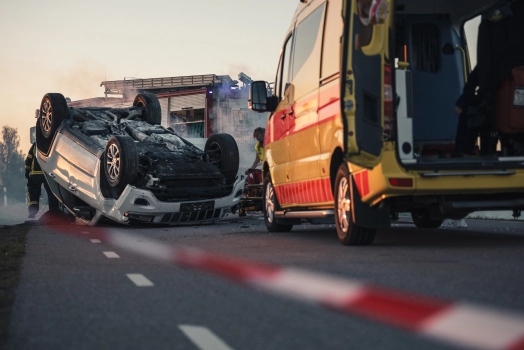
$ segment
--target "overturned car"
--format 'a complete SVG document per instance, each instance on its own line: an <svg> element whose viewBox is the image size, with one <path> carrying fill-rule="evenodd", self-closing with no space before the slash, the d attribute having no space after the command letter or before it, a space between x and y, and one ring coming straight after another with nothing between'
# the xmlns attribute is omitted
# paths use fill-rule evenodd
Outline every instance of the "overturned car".
<svg viewBox="0 0 524 350"><path fill-rule="evenodd" d="M244 181L237 176L239 161L238 146L230 134L215 134L208 138L203 151L171 130L161 126L161 108L156 95L146 93L137 95L131 107L125 108L86 107L82 108L69 108L63 94L49 93L43 97L40 108L37 112L36 133L38 161L54 194L79 221L94 226L103 216L124 224L137 223L171 224L213 222L236 210L243 190Z"/></svg>

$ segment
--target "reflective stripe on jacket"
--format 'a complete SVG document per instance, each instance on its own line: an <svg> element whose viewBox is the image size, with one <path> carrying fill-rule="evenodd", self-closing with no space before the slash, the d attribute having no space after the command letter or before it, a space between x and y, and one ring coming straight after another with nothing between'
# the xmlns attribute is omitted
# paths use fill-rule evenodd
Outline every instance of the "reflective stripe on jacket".
<svg viewBox="0 0 524 350"><path fill-rule="evenodd" d="M36 159L35 148L36 144L34 142L31 147L25 160L25 169L30 171L28 175L43 175L43 171L42 171L40 166Z"/></svg>

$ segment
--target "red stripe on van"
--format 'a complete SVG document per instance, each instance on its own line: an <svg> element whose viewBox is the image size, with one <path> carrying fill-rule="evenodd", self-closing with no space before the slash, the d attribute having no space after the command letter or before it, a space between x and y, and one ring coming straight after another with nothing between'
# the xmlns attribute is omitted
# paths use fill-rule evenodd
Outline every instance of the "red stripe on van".
<svg viewBox="0 0 524 350"><path fill-rule="evenodd" d="M364 196L368 194L369 194L369 174L368 170L365 170L363 173L362 177L363 183L363 188Z"/></svg>

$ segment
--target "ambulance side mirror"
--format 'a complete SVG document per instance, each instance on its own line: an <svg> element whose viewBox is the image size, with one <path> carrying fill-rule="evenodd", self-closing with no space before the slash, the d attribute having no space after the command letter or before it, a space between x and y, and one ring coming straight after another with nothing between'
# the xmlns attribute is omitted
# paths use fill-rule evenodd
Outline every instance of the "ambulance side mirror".
<svg viewBox="0 0 524 350"><path fill-rule="evenodd" d="M268 102L268 95L267 82L263 81L255 81L251 83L249 91L248 108L254 111L259 112L265 112L270 111L270 107Z"/></svg>

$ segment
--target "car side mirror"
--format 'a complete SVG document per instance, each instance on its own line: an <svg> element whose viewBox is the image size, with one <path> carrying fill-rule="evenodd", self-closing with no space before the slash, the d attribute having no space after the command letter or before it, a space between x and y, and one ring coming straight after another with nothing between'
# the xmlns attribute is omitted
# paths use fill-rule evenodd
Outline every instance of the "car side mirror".
<svg viewBox="0 0 524 350"><path fill-rule="evenodd" d="M270 107L268 103L268 97L267 82L263 81L255 81L251 83L249 92L248 107L250 109L257 112L266 112L270 110Z"/></svg>

